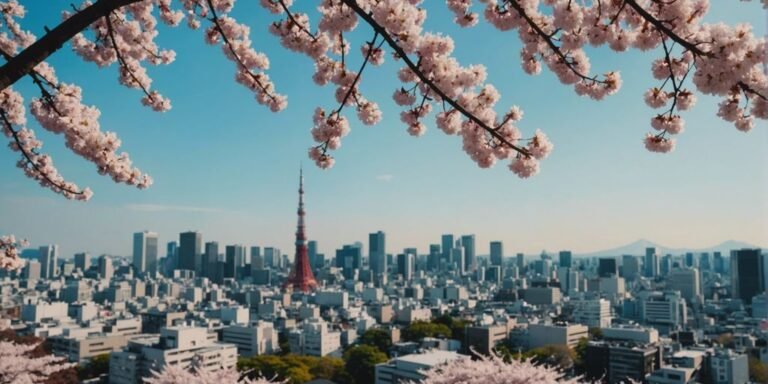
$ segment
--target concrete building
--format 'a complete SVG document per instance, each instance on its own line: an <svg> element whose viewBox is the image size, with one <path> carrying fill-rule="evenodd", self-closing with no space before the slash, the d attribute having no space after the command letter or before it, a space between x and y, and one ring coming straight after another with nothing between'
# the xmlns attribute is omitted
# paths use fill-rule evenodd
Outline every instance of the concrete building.
<svg viewBox="0 0 768 384"><path fill-rule="evenodd" d="M493 348L508 338L511 328L515 323L511 321L505 324L474 326L467 326L465 329L465 338L462 342L466 347L467 352L472 350L486 355L490 355Z"/></svg>
<svg viewBox="0 0 768 384"><path fill-rule="evenodd" d="M702 299L701 294L702 293L701 289L699 269L693 268L686 268L682 269L678 268L672 270L668 276L667 289L680 291L682 297L689 303L701 302Z"/></svg>
<svg viewBox="0 0 768 384"><path fill-rule="evenodd" d="M496 266L501 267L503 266L503 243L500 241L492 241L490 244L490 262L492 266Z"/></svg>
<svg viewBox="0 0 768 384"><path fill-rule="evenodd" d="M423 354L412 354L395 358L386 363L376 365L375 372L375 384L393 384L418 382L425 378L423 372L435 366L459 359L470 358L465 355L460 355L455 352L441 351L431 351Z"/></svg>
<svg viewBox="0 0 768 384"><path fill-rule="evenodd" d="M601 328L610 327L612 319L611 310L611 305L609 301L604 299L596 299L592 300L580 300L572 301L574 308L573 316L574 322L586 325L591 328L596 327Z"/></svg>
<svg viewBox="0 0 768 384"><path fill-rule="evenodd" d="M91 264L91 257L89 253L76 253L74 256L74 262L75 268L79 269L82 271L86 271L90 268Z"/></svg>
<svg viewBox="0 0 768 384"><path fill-rule="evenodd" d="M748 356L743 354L735 354L732 350L722 349L717 349L714 354L709 358L710 378L712 384L745 384L750 383L749 377Z"/></svg>
<svg viewBox="0 0 768 384"><path fill-rule="evenodd" d="M41 278L46 279L50 279L58 276L58 265L59 249L58 245L46 245L40 247L38 253L38 260L41 266Z"/></svg>
<svg viewBox="0 0 768 384"><path fill-rule="evenodd" d="M548 345L567 345L572 348L576 346L581 338L588 338L588 327L580 324L556 324L552 325L540 324L529 324L527 329L528 331L528 348L532 349Z"/></svg>
<svg viewBox="0 0 768 384"><path fill-rule="evenodd" d="M199 232L190 231L181 233L180 236L178 251L178 261L176 269L192 271L195 272L195 275L200 276L202 271L202 234Z"/></svg>
<svg viewBox="0 0 768 384"><path fill-rule="evenodd" d="M611 327L602 329L603 339L610 341L628 341L645 344L654 344L659 342L659 331L653 328L629 327Z"/></svg>
<svg viewBox="0 0 768 384"><path fill-rule="evenodd" d="M157 260L158 258L158 237L157 233L146 231L142 232L138 232L133 234L133 265L134 271L137 275L150 274L155 274L158 270Z"/></svg>
<svg viewBox="0 0 768 384"><path fill-rule="evenodd" d="M248 357L256 355L271 354L275 353L279 351L278 340L278 333L271 322L258 321L248 326L244 325L234 325L222 328L222 341L228 343L236 345L239 356Z"/></svg>
<svg viewBox="0 0 768 384"><path fill-rule="evenodd" d="M369 233L369 265L372 272L375 276L387 273L386 241L385 232L379 231L374 233Z"/></svg>
<svg viewBox="0 0 768 384"><path fill-rule="evenodd" d="M130 340L127 351L112 353L110 359L110 367L109 382L117 384L136 384L142 382L143 378L149 377L152 370L159 370L166 365L176 365L182 368L187 369L193 366L198 369L213 372L223 369L235 368L237 360L237 348L234 344L220 343L216 341L217 335L205 328L185 326L176 326L161 329L159 338L147 337Z"/></svg>
<svg viewBox="0 0 768 384"><path fill-rule="evenodd" d="M289 332L288 337L291 352L300 355L318 356L320 357L330 355L336 357L341 357L341 332L328 330L328 325L324 320L317 318L303 320L300 327Z"/></svg>
<svg viewBox="0 0 768 384"><path fill-rule="evenodd" d="M645 254L645 262L644 266L645 270L645 276L650 278L654 278L660 274L660 269L659 256L657 248L653 247L647 247Z"/></svg>
<svg viewBox="0 0 768 384"><path fill-rule="evenodd" d="M672 331L680 329L687 323L687 308L686 303L678 291L668 291L661 295L650 295L640 302L640 316L642 321L658 329L661 333L666 334Z"/></svg>
<svg viewBox="0 0 768 384"><path fill-rule="evenodd" d="M741 299L745 305L750 305L752 298L766 289L766 263L760 249L743 249L731 251L731 275L732 297L737 299Z"/></svg>
<svg viewBox="0 0 768 384"><path fill-rule="evenodd" d="M662 358L662 351L660 346L651 344L646 345L629 343L595 342L588 342L586 355L587 379L594 380L602 379L609 383L622 383L632 380L639 383L644 382L646 376L661 368Z"/></svg>

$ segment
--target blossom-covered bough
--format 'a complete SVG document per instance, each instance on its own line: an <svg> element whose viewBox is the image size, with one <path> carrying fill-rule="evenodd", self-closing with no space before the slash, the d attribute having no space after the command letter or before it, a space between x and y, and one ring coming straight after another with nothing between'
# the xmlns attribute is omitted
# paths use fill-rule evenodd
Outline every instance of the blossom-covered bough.
<svg viewBox="0 0 768 384"><path fill-rule="evenodd" d="M468 384L553 384L557 383L566 384L575 384L583 381L579 378L566 378L564 374L554 367L535 364L529 360L519 360L513 359L506 363L501 357L495 354L490 356L477 355L478 359L463 358L450 361L434 367L424 373L425 377L419 384L455 384L459 383Z"/></svg>
<svg viewBox="0 0 768 384"><path fill-rule="evenodd" d="M0 270L17 270L23 267L24 263L18 252L19 248L27 245L26 240L17 240L14 235L4 235L0 237Z"/></svg>
<svg viewBox="0 0 768 384"><path fill-rule="evenodd" d="M52 355L47 355L40 357L31 357L30 355L39 345L39 343L27 344L21 344L8 341L0 341L0 383L16 384L39 383L45 382L48 377L57 372L74 366L74 364L67 363L65 358Z"/></svg>
<svg viewBox="0 0 768 384"><path fill-rule="evenodd" d="M181 368L179 365L168 365L163 367L160 371L153 371L151 377L143 379L146 384L253 384L285 384L287 381L274 381L261 377L253 379L233 368L227 369L220 369L212 372L207 370L194 368L188 369Z"/></svg>
<svg viewBox="0 0 768 384"><path fill-rule="evenodd" d="M25 99L11 85L28 75L40 91L28 103L32 115L45 130L63 135L70 150L95 164L98 172L118 182L146 189L153 180L133 165L116 134L100 130L98 108L84 103L82 88L58 79L53 68L44 60L68 42L78 55L100 67L117 65L119 83L140 92L140 103L160 113L171 109L171 101L153 87L148 66L171 64L176 54L155 44L159 21L171 27L185 23L190 29L202 29L205 42L220 47L225 57L234 64L236 81L252 91L257 102L276 112L287 107L287 97L279 93L267 74L270 59L253 48L250 27L230 16L236 0L98 0L63 10L63 21L38 39L19 25L26 12L18 0L0 0L0 52L7 61L0 68L0 125L13 150L20 153L19 168L43 186L72 199L89 200L92 192L62 178L26 121ZM351 132L346 110L354 109L361 124L374 125L383 118L377 102L360 91L363 72L383 63L387 54L402 65L392 99L403 108L400 117L410 135L421 136L427 131L426 116L434 115L435 125L447 134L460 136L467 155L483 169L505 160L512 171L523 179L535 174L554 146L540 129L524 136L518 127L524 112L515 105L500 113L496 105L501 95L489 81L483 64L464 65L453 57L454 41L448 36L423 30L428 7L437 6L438 1L406 0L317 0L317 15L292 11L293 0L258 0L263 8L277 16L272 24L262 27L277 37L285 48L308 56L315 64L314 83L335 86L335 102L319 105L314 114L311 135L315 142L308 154L321 169L333 166L332 152L340 148L342 138ZM618 71L594 75L585 46L606 46L617 53L632 49L661 52L650 68L657 82L644 95L645 103L662 111L650 117L651 132L643 140L648 151L668 152L674 149L676 136L684 131L684 120L680 113L693 107L698 93L720 97L717 115L745 132L755 127L755 119L768 119L768 82L763 68L766 58L765 38L754 37L750 26L703 23L710 0L477 0L445 0L457 24L469 28L483 19L501 32L515 32L522 43L520 58L523 71L537 75L545 65L562 83L573 87L577 94L600 100L619 91L622 82ZM349 37L360 24L370 29L371 39L359 43L359 52ZM363 61L353 65L353 53Z"/></svg>

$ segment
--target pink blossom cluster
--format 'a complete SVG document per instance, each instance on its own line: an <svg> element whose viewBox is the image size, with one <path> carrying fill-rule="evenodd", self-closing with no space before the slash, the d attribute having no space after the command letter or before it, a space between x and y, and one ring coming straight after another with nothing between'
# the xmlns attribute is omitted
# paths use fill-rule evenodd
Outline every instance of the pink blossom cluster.
<svg viewBox="0 0 768 384"><path fill-rule="evenodd" d="M19 48L25 48L33 43L36 37L32 34L22 29L16 19L20 19L24 17L26 12L25 8L15 0L11 0L4 2L0 2L0 13L2 16L2 26L5 30L0 33L0 51L8 55L15 54Z"/></svg>
<svg viewBox="0 0 768 384"><path fill-rule="evenodd" d="M18 270L24 267L24 262L19 256L18 249L27 245L26 240L17 240L14 235L4 235L0 237L0 270Z"/></svg>
<svg viewBox="0 0 768 384"><path fill-rule="evenodd" d="M72 367L75 364L65 363L66 358L49 355L34 358L29 356L30 352L37 348L39 344L17 344L12 342L0 341L0 383L6 383L15 384L38 383L45 382L47 378L59 371Z"/></svg>
<svg viewBox="0 0 768 384"><path fill-rule="evenodd" d="M255 50L250 39L250 27L239 22L229 15L234 5L234 0L182 0L182 4L189 16L188 25L195 30L200 26L199 19L207 19L211 21L211 25L205 30L205 40L208 44L215 45L221 44L222 51L227 58L236 64L235 80L253 92L258 103L267 106L272 112L279 112L287 107L287 97L276 92L274 84L264 71L268 69L270 64L267 56Z"/></svg>
<svg viewBox="0 0 768 384"><path fill-rule="evenodd" d="M590 62L584 51L585 45L606 46L619 53L632 48L647 51L664 45L665 57L654 62L652 69L655 78L666 81L661 87L651 88L645 95L645 102L653 108L670 107L665 118L652 118L652 128L662 130L656 139L645 138L646 147L655 152L666 152L674 149L674 138L668 137L682 131L682 118L675 112L690 109L697 99L694 93L683 85L686 80L692 81L699 92L724 97L717 115L734 124L739 130L747 131L754 126L754 119L768 119L768 82L762 67L766 60L766 39L753 36L750 25L707 24L702 21L709 9L709 0L677 0L651 3L637 0L576 2L569 0L480 0L485 6L484 14L487 21L500 30L516 30L524 45L521 51L521 62L524 70L531 74L539 73L543 62L565 84L574 84L577 93L599 100L621 88L621 80L617 72L609 72L600 79L590 74ZM456 23L463 26L467 24L460 15L472 15L472 0L447 0L448 8L457 15ZM676 57L671 51L676 48L681 52ZM692 76L687 76L693 67ZM736 103L738 98L743 105Z"/></svg>
<svg viewBox="0 0 768 384"><path fill-rule="evenodd" d="M106 67L116 62L119 63L119 82L126 87L143 90L142 104L160 112L166 111L171 108L170 100L151 88L152 79L148 75L144 62L154 65L169 64L175 60L175 52L171 50L159 50L154 38L158 35L156 18L152 14L155 7L154 1L140 1L119 9L93 23L90 27L94 39L90 39L83 33L77 34L71 41L74 51L86 61L94 62L100 67ZM171 10L170 1L157 1L162 21L170 25L177 25L180 20L179 12ZM70 17L74 13L64 12L64 18Z"/></svg>
<svg viewBox="0 0 768 384"><path fill-rule="evenodd" d="M206 370L193 368L189 370L183 368L178 365L167 365L159 372L153 372L152 377L144 380L148 384L233 384L237 383L248 384L283 384L287 381L273 381L263 378L250 379L246 377L241 379L241 373L234 369L221 369L212 372Z"/></svg>
<svg viewBox="0 0 768 384"><path fill-rule="evenodd" d="M466 358L456 359L436 366L425 372L425 377L420 384L453 384L457 383L470 384L526 384L530 383L553 384L557 383L576 384L580 379L566 379L557 369L541 365L537 365L529 361L514 360L507 362L495 354L489 357L479 355L477 360Z"/></svg>
<svg viewBox="0 0 768 384"><path fill-rule="evenodd" d="M135 186L141 189L149 187L152 183L151 177L141 172L138 168L134 167L127 153L116 153L122 142L114 132L101 132L99 120L100 112L96 107L83 105L81 88L75 85L58 82L52 68L48 66L39 66L43 77L52 84L53 93L51 95L32 99L30 106L31 113L44 129L56 134L61 134L65 137L66 145L74 153L95 164L100 175L109 175L113 181Z"/></svg>
<svg viewBox="0 0 768 384"><path fill-rule="evenodd" d="M92 196L92 192L89 188L81 189L74 183L66 181L59 173L49 155L40 153L42 142L36 138L34 131L26 127L26 113L22 96L10 87L0 92L0 122L3 134L11 140L9 146L12 150L21 154L21 158L17 163L18 167L23 170L26 176L36 181L42 186L62 195L69 199L88 200Z"/></svg>

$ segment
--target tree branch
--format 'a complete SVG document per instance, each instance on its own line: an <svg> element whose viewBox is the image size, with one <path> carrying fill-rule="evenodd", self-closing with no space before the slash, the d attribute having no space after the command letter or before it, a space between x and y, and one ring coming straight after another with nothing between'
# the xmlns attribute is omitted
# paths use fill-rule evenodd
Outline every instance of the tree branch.
<svg viewBox="0 0 768 384"><path fill-rule="evenodd" d="M638 4L635 0L624 0L624 2L634 9L640 16L659 30L659 31L673 40L694 54L702 56L712 56L710 52L705 52L700 49L694 44L686 40L678 35L668 27L666 26Z"/></svg>
<svg viewBox="0 0 768 384"><path fill-rule="evenodd" d="M113 11L127 5L135 3L142 0L98 0L97 2L76 13L48 32L41 38L14 57L0 68L0 91L13 84L25 75L29 74L37 64L43 61L59 49L68 41L101 17L107 16Z"/></svg>
<svg viewBox="0 0 768 384"><path fill-rule="evenodd" d="M118 45L115 37L115 33L113 25L111 19L111 14L105 16L105 18L108 29L108 35L116 54L119 63L129 75L134 82L135 82L151 101L155 101L152 95L143 83L138 79L136 75L130 67L128 63L123 56Z"/></svg>
<svg viewBox="0 0 768 384"><path fill-rule="evenodd" d="M406 52L401 48L384 27L377 22L357 4L356 0L341 0L348 6L385 39L388 44L424 84L428 85L441 99L445 101L455 109L461 113L471 121L514 150L526 156L531 156L528 150L513 144L463 107L456 101L450 98L429 79L408 56Z"/></svg>
<svg viewBox="0 0 768 384"><path fill-rule="evenodd" d="M5 110L0 109L0 117L2 118L2 122L12 135L17 147L25 159L42 178L54 187L60 190L76 195L82 195L83 191L72 190L50 179L45 172L41 171L38 165L32 160L30 155L24 148L23 144L18 136L18 132L13 129Z"/></svg>

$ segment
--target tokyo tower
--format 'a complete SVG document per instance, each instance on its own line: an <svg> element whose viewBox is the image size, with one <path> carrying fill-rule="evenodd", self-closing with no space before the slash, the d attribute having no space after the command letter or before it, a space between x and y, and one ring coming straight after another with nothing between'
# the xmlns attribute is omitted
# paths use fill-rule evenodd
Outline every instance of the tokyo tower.
<svg viewBox="0 0 768 384"><path fill-rule="evenodd" d="M318 284L312 272L309 260L304 218L305 216L303 196L304 196L303 183L303 170L300 169L300 179L298 213L298 220L295 243L296 247L295 262L293 268L286 281L283 288L298 291L307 292L318 287Z"/></svg>

